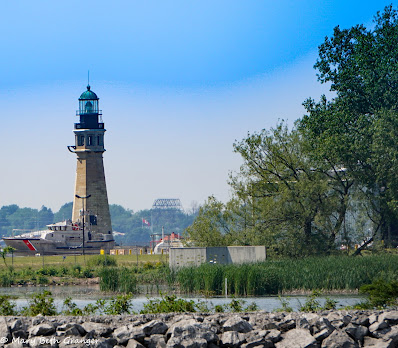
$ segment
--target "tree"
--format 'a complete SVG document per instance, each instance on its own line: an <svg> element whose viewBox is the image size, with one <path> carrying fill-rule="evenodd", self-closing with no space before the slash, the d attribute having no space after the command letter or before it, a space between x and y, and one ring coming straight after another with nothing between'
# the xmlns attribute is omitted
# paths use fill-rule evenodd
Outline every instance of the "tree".
<svg viewBox="0 0 398 348"><path fill-rule="evenodd" d="M7 246L3 248L0 253L2 258L3 258L3 261L6 267L8 268L8 266L6 260L6 255L10 253L12 254L16 249L10 246Z"/></svg>
<svg viewBox="0 0 398 348"><path fill-rule="evenodd" d="M299 128L306 134L313 153L321 160L328 161L341 168L345 168L349 178L355 182L356 187L362 194L362 198L366 203L368 217L374 222L374 234L378 233L384 239L394 236L398 237L397 211L398 193L395 171L395 160L398 156L398 139L394 136L397 131L398 75L398 12L388 5L382 13L377 13L374 20L375 26L369 30L362 25L342 30L337 26L331 38L326 37L324 42L319 48L319 58L314 66L318 71L318 78L321 83L330 83L330 89L336 93L336 97L329 101L324 95L319 102L309 99L304 102L307 113L300 122Z"/></svg>
<svg viewBox="0 0 398 348"><path fill-rule="evenodd" d="M230 225L226 217L225 207L223 203L217 200L214 196L210 196L203 206L200 207L198 215L191 226L187 227L184 233L188 243L199 247L216 246L221 246L228 245L227 238L228 232L229 234Z"/></svg>
<svg viewBox="0 0 398 348"><path fill-rule="evenodd" d="M333 248L336 237L340 230L346 212L348 195L353 182L346 178L345 174L326 161L319 161L308 150L308 146L304 134L296 128L290 131L284 123L280 123L276 128L256 134L249 134L247 138L234 145L235 151L241 155L244 161L239 174L231 179L231 184L236 194L250 213L246 215L246 221L251 227L250 231L251 239L272 247L279 253L294 256L323 252Z"/></svg>

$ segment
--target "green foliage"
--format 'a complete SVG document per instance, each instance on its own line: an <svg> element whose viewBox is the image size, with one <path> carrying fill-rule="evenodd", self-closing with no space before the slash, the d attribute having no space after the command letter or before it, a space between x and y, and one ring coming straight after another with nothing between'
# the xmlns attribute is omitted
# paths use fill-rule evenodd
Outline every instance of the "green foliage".
<svg viewBox="0 0 398 348"><path fill-rule="evenodd" d="M15 276L14 272L7 271L5 272L0 273L0 285L3 287L11 287L11 285L13 285L15 281Z"/></svg>
<svg viewBox="0 0 398 348"><path fill-rule="evenodd" d="M390 254L382 254L380 255L371 255L358 258L344 255L321 257L311 257L300 259L289 259L271 260L261 263L237 265L214 265L204 264L198 267L188 267L180 269L175 273L175 278L182 291L187 293L200 292L212 293L222 296L226 277L228 285L228 294L237 296L278 294L281 290L288 291L300 289L306 290L321 289L326 291L331 290L359 289L361 285L370 283L381 276L387 281L395 280L398 269L398 255Z"/></svg>
<svg viewBox="0 0 398 348"><path fill-rule="evenodd" d="M5 295L0 295L0 315L3 316L10 316L17 315L17 311L14 309L16 308L16 304L15 302L11 302L10 300L15 298L13 296Z"/></svg>
<svg viewBox="0 0 398 348"><path fill-rule="evenodd" d="M196 312L195 303L193 300L187 300L179 298L174 295L162 295L160 299L148 299L148 303L144 304L144 308L141 312L141 314L150 313L159 313L182 312Z"/></svg>
<svg viewBox="0 0 398 348"><path fill-rule="evenodd" d="M318 298L321 294L321 292L317 290L314 290L310 296L309 296L304 304L305 305L300 306L299 310L301 311L308 312L312 312L319 311L321 308Z"/></svg>
<svg viewBox="0 0 398 348"><path fill-rule="evenodd" d="M220 246L228 244L226 235L230 232L229 229L228 212L226 212L224 204L216 199L215 197L211 196L199 210L199 213L192 225L187 228L184 233L195 246Z"/></svg>
<svg viewBox="0 0 398 348"><path fill-rule="evenodd" d="M33 294L28 302L28 307L24 307L21 311L23 315L30 316L35 316L40 314L45 316L49 316L56 315L57 313L54 303L54 299L50 296L53 294L49 291L45 290L44 292L38 293Z"/></svg>
<svg viewBox="0 0 398 348"><path fill-rule="evenodd" d="M71 297L67 297L64 301L63 303L63 307L66 308L61 312L65 315L68 315L79 316L83 315L83 311L79 308L77 306L72 300Z"/></svg>
<svg viewBox="0 0 398 348"><path fill-rule="evenodd" d="M136 276L131 269L124 267L118 268L108 267L102 269L99 274L100 280L100 287L101 291L108 291L129 293L133 293L137 292L137 280Z"/></svg>
<svg viewBox="0 0 398 348"><path fill-rule="evenodd" d="M230 303L226 305L226 309L227 308L232 312L243 312L243 306L245 302L246 301L240 300L236 300L238 299L233 298Z"/></svg>
<svg viewBox="0 0 398 348"><path fill-rule="evenodd" d="M326 37L324 42L319 48L319 58L315 64L320 82L329 83L336 96L330 101L323 95L318 103L311 99L306 100L304 104L308 114L300 121L300 129L304 131L309 142L311 152L322 161L327 161L337 168L344 168L346 175L354 184L360 200L373 224L372 236L396 245L398 241L398 180L395 174L397 170L398 143L397 136L398 125L396 107L398 92L395 87L398 82L397 42L398 36L398 12L388 5L382 13L377 13L374 20L375 24L371 29L367 29L361 24L348 29L335 28L332 37Z"/></svg>
<svg viewBox="0 0 398 348"><path fill-rule="evenodd" d="M97 255L90 257L90 258L87 262L87 266L90 267L96 267L101 266L103 267L110 266L114 267L117 266L117 261L115 257L114 256L106 255Z"/></svg>
<svg viewBox="0 0 398 348"><path fill-rule="evenodd" d="M110 303L105 308L104 313L110 315L111 315L131 314L132 303L131 301L132 297L132 293L128 294L119 295L115 298L111 299Z"/></svg>
<svg viewBox="0 0 398 348"><path fill-rule="evenodd" d="M6 255L10 253L12 254L16 249L10 246L7 246L3 248L0 253L3 259L5 266L8 267L6 260Z"/></svg>
<svg viewBox="0 0 398 348"><path fill-rule="evenodd" d="M313 290L311 294L307 299L304 305L300 306L299 310L301 311L308 312L314 312L324 310L332 310L336 309L337 301L334 300L327 297L324 306L323 305L322 307L318 298L322 293L318 290Z"/></svg>
<svg viewBox="0 0 398 348"><path fill-rule="evenodd" d="M277 308L276 311L277 312L292 312L293 310L288 299L283 298L280 296L278 296L279 300L281 304L281 308Z"/></svg>
<svg viewBox="0 0 398 348"><path fill-rule="evenodd" d="M366 304L365 302L365 307L376 308L384 308L389 306L398 305L398 281L394 280L388 281L380 278L375 280L370 284L364 285L360 287L360 292L369 295Z"/></svg>
<svg viewBox="0 0 398 348"><path fill-rule="evenodd" d="M223 313L224 311L224 307L221 305L216 305L214 308L215 312L218 313Z"/></svg>

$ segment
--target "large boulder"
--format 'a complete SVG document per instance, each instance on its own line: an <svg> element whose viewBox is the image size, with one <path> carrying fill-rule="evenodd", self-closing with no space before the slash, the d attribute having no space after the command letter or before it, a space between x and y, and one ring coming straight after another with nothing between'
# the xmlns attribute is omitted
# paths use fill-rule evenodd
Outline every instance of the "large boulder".
<svg viewBox="0 0 398 348"><path fill-rule="evenodd" d="M244 333L252 331L253 329L252 325L247 321L236 315L234 315L225 322L223 326L223 330L226 331L236 331L242 333Z"/></svg>
<svg viewBox="0 0 398 348"><path fill-rule="evenodd" d="M359 345L346 333L340 330L335 330L323 341L321 347L324 348L359 348Z"/></svg>
<svg viewBox="0 0 398 348"><path fill-rule="evenodd" d="M318 348L318 344L315 338L311 334L307 329L294 329L287 332L281 337L283 337L282 341L276 343L275 346L277 348L293 348L291 347L300 348Z"/></svg>

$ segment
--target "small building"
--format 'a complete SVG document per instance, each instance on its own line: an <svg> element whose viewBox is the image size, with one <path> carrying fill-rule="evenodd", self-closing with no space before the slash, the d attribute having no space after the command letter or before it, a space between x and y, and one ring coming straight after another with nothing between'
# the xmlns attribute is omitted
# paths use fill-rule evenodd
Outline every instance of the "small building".
<svg viewBox="0 0 398 348"><path fill-rule="evenodd" d="M190 266L198 266L203 263L218 264L236 264L260 262L266 260L266 246L224 246L222 247L200 247L178 248L170 248L169 263L170 268L174 268Z"/></svg>

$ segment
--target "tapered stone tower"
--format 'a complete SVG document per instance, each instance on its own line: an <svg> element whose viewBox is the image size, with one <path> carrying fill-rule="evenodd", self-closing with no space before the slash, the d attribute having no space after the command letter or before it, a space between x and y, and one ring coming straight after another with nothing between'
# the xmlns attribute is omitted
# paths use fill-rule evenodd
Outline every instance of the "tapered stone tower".
<svg viewBox="0 0 398 348"><path fill-rule="evenodd" d="M106 185L103 161L104 145L104 137L105 129L102 120L102 113L99 109L99 97L91 90L89 84L86 91L82 93L79 99L79 109L76 113L79 118L79 123L74 124L75 145L68 147L70 151L76 153L77 159L75 190L73 205L72 221L79 224L82 228L84 220L84 247L88 249L93 242L101 240L108 241L106 250L114 246Z"/></svg>

